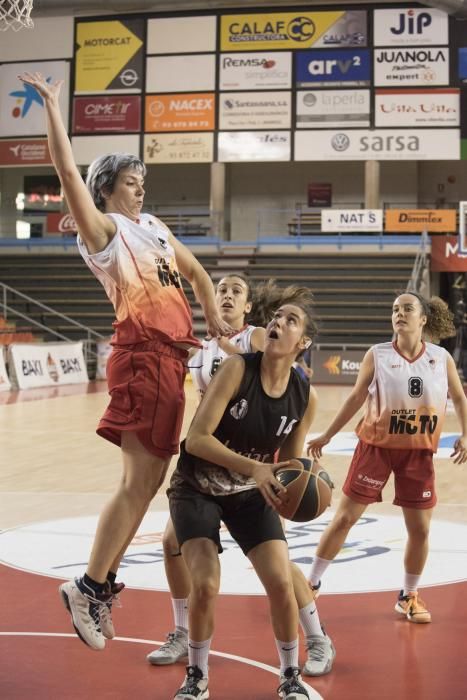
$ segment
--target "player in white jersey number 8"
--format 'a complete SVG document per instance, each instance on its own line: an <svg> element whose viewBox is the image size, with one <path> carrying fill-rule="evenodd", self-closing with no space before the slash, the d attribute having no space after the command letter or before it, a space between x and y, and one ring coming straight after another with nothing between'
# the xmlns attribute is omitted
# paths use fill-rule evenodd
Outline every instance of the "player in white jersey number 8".
<svg viewBox="0 0 467 700"><path fill-rule="evenodd" d="M394 504L402 507L408 537L404 556L405 576L395 607L396 611L413 623L429 623L432 616L418 595L418 585L428 554L428 540L431 518L436 499L434 480L433 455L436 451L445 414L448 390L452 400L462 435L455 441L452 456L457 465L467 461L467 401L453 358L446 350L424 339L438 340L455 335L451 312L441 299L434 297L428 300L417 293L402 293L395 299L392 310L393 342L373 346L365 355L353 390L326 431L308 443L308 453L315 458L321 457L323 448L345 425L367 401L365 412L356 430L359 440L343 489L343 495L334 518L321 537L309 576L310 586L318 585L323 574L341 549L350 529L360 518L369 504L381 500L381 492L390 474L394 472L395 490Z"/></svg>

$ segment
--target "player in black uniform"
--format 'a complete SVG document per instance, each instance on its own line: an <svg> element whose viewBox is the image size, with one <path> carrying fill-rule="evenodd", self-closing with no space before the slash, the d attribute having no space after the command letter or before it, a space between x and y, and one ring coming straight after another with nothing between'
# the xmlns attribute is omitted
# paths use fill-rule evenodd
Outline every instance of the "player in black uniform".
<svg viewBox="0 0 467 700"><path fill-rule="evenodd" d="M293 367L294 360L310 345L316 329L311 317L311 293L295 303L280 307L267 327L264 353L233 356L223 363L211 382L192 422L168 491L171 513L178 541L192 580L189 613L189 665L184 683L175 696L176 700L208 699L208 655L214 627L214 607L220 581L220 522L224 522L230 533L250 560L264 586L269 599L272 623L280 660L280 683L277 694L284 699L305 700L309 697L306 685L302 682L298 665L298 610L294 594L286 540L276 507L287 493L274 476L275 471L293 458L301 455L313 412L310 390ZM274 464L274 455L278 449L280 462Z"/></svg>

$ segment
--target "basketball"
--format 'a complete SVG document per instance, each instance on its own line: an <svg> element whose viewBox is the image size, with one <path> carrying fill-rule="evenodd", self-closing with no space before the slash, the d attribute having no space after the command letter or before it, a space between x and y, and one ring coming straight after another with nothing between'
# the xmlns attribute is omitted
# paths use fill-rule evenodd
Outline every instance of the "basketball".
<svg viewBox="0 0 467 700"><path fill-rule="evenodd" d="M331 503L333 484L329 475L318 462L303 458L291 460L291 466L278 469L275 475L277 479L287 490L287 500L282 505L277 507L279 514L285 518L297 522L306 522L318 518Z"/></svg>

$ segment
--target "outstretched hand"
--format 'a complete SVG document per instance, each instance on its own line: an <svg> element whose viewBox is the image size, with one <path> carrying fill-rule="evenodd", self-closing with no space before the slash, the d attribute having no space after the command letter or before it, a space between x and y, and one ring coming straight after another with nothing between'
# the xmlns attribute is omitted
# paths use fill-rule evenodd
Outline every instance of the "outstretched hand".
<svg viewBox="0 0 467 700"><path fill-rule="evenodd" d="M24 83L33 86L44 100L58 100L59 94L64 80L59 80L52 82L48 82L42 74L38 72L33 73L25 72L17 76Z"/></svg>
<svg viewBox="0 0 467 700"><path fill-rule="evenodd" d="M316 461L322 457L322 448L331 441L324 433L319 436L311 440L307 444L307 455L309 456L311 455Z"/></svg>
<svg viewBox="0 0 467 700"><path fill-rule="evenodd" d="M461 464L467 462L467 438L459 437L455 442L453 451L450 456L453 460L455 464Z"/></svg>

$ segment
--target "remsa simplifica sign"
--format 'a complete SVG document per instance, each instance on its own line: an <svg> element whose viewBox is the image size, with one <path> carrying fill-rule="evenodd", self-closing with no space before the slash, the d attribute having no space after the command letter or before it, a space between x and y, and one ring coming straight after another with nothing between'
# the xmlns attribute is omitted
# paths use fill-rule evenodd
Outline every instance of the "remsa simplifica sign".
<svg viewBox="0 0 467 700"><path fill-rule="evenodd" d="M295 161L362 160L460 160L460 135L458 129L425 129L421 130L401 129L357 130L341 131L335 130L295 131Z"/></svg>
<svg viewBox="0 0 467 700"><path fill-rule="evenodd" d="M380 46L423 45L448 44L448 15L441 10L426 8L398 8L394 9L374 10L374 46Z"/></svg>
<svg viewBox="0 0 467 700"><path fill-rule="evenodd" d="M221 54L219 61L219 82L221 90L291 88L292 64L292 52L272 52L254 53Z"/></svg>

